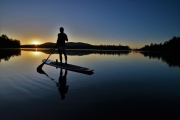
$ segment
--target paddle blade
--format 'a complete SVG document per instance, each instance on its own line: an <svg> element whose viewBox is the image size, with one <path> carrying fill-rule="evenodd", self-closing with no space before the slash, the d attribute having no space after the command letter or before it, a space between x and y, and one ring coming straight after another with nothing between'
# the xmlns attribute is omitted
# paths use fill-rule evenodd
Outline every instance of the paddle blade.
<svg viewBox="0 0 180 120"><path fill-rule="evenodd" d="M38 70L42 69L42 68L45 63L44 62L38 66L37 69Z"/></svg>
<svg viewBox="0 0 180 120"><path fill-rule="evenodd" d="M37 67L37 72L40 74L44 74L49 77L41 68L43 67L41 66L42 64L41 65Z"/></svg>

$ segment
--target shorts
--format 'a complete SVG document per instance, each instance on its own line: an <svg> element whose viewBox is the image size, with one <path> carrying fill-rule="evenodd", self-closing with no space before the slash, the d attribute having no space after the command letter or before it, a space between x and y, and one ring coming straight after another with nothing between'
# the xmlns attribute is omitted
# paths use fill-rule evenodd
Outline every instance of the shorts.
<svg viewBox="0 0 180 120"><path fill-rule="evenodd" d="M66 54L66 47L58 47L58 50L59 54Z"/></svg>
<svg viewBox="0 0 180 120"><path fill-rule="evenodd" d="M66 49L66 47L58 47L58 50L61 51L65 51Z"/></svg>

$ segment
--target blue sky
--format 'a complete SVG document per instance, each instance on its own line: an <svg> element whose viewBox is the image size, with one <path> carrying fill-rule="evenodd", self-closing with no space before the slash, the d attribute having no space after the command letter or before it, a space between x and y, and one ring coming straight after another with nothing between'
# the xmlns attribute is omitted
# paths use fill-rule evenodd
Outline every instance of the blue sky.
<svg viewBox="0 0 180 120"><path fill-rule="evenodd" d="M138 48L142 47L147 44L154 43L163 43L168 40L175 36L180 36L180 0L65 0L20 0L0 0L0 34L5 34L11 38L20 40L22 44L30 44L36 41L40 43L49 42L56 42L58 31L59 33L59 27L63 26L67 34L70 42L82 42L89 43L95 45L103 44L126 45L130 46L132 48Z"/></svg>

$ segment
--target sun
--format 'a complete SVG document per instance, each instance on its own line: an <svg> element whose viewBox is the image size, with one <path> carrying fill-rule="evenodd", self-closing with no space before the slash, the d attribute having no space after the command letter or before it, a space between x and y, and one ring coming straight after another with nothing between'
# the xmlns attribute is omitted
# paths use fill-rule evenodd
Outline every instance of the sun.
<svg viewBox="0 0 180 120"><path fill-rule="evenodd" d="M35 40L35 42L34 40L32 44L36 45L40 44L39 41Z"/></svg>

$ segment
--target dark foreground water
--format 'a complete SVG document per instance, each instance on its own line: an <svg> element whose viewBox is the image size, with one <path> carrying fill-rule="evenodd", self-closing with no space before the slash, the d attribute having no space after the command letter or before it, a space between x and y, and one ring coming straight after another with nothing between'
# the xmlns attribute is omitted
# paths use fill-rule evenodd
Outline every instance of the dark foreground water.
<svg viewBox="0 0 180 120"><path fill-rule="evenodd" d="M0 120L102 120L139 119L180 119L180 62L178 55L170 53L133 52L123 51L96 51L68 50L68 62L72 64L78 65L94 69L94 75L89 75L68 71L57 69L50 66L44 65L42 69L49 77L43 74L39 74L36 69L41 63L42 59L47 58L51 51L47 50L31 49L17 50L2 50L1 48L0 53ZM51 61L58 59L58 55L57 52L50 57Z"/></svg>

